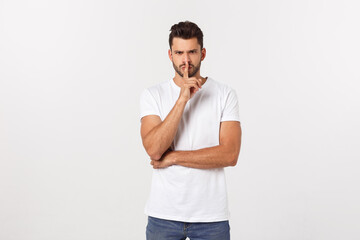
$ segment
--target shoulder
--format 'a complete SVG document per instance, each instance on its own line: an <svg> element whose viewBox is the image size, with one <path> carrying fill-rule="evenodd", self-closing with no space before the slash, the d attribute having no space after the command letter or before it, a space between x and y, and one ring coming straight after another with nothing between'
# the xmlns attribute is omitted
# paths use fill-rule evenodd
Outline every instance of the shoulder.
<svg viewBox="0 0 360 240"><path fill-rule="evenodd" d="M170 84L169 80L167 80L151 86L144 89L143 90L141 95L149 95L156 96L160 94L165 91L166 92L170 86Z"/></svg>
<svg viewBox="0 0 360 240"><path fill-rule="evenodd" d="M155 97L156 96L163 95L165 93L169 91L170 86L170 82L171 81L167 80L146 88L143 90L143 94L149 94Z"/></svg>
<svg viewBox="0 0 360 240"><path fill-rule="evenodd" d="M234 91L233 88L226 84L222 82L215 80L212 78L208 77L208 79L209 87L213 89L218 91L221 95L228 95L229 93Z"/></svg>
<svg viewBox="0 0 360 240"><path fill-rule="evenodd" d="M151 92L158 91L160 91L169 87L170 83L170 82L171 81L168 80L164 81L154 85L147 88L145 89Z"/></svg>

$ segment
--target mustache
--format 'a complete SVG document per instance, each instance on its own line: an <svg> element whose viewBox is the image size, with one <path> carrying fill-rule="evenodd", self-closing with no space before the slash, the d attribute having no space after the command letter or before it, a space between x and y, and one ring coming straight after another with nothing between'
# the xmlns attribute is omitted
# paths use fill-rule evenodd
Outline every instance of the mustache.
<svg viewBox="0 0 360 240"><path fill-rule="evenodd" d="M184 64L182 65L178 66L181 68L186 66L186 64ZM189 66L194 67L194 65L193 64L189 64Z"/></svg>

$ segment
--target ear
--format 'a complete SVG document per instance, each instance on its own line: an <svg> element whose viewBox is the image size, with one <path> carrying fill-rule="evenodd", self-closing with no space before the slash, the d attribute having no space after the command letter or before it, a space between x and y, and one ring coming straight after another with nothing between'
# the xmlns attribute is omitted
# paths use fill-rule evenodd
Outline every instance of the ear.
<svg viewBox="0 0 360 240"><path fill-rule="evenodd" d="M171 49L169 49L168 52L169 59L172 61L172 56Z"/></svg>
<svg viewBox="0 0 360 240"><path fill-rule="evenodd" d="M203 61L206 56L206 50L204 47L201 51L201 61Z"/></svg>

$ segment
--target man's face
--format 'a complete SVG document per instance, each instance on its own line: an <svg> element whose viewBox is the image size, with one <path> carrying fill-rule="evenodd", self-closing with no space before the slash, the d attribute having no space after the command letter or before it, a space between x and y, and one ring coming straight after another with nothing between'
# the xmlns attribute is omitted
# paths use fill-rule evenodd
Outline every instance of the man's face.
<svg viewBox="0 0 360 240"><path fill-rule="evenodd" d="M206 51L204 47L201 51L201 47L198 43L197 38L186 39L178 38L173 38L172 47L169 51L169 57L173 64L174 69L182 78L184 75L184 71L186 62L188 62L189 66L188 72L190 77L195 76L198 72L200 68L202 59L204 59Z"/></svg>

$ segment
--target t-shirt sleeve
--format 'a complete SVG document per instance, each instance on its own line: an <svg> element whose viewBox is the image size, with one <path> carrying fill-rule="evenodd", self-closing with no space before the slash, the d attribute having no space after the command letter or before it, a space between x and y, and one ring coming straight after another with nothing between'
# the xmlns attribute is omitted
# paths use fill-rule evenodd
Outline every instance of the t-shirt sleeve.
<svg viewBox="0 0 360 240"><path fill-rule="evenodd" d="M154 98L148 89L145 89L142 93L140 97L140 121L144 116L151 115L156 115L160 116L160 113L158 105Z"/></svg>
<svg viewBox="0 0 360 240"><path fill-rule="evenodd" d="M239 112L239 108L238 101L236 93L232 88L228 93L225 99L225 105L222 114L221 118L221 122L226 121L238 121L240 122Z"/></svg>

